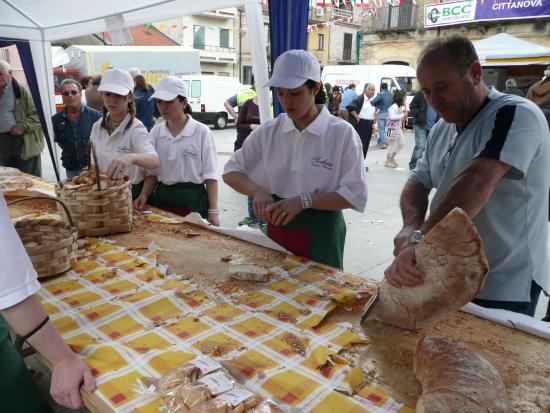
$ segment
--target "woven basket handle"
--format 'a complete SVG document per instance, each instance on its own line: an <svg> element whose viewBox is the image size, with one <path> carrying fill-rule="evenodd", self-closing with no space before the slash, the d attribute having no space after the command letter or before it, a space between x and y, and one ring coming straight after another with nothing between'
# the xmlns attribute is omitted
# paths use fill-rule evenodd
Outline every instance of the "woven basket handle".
<svg viewBox="0 0 550 413"><path fill-rule="evenodd" d="M87 151L87 157L88 169L91 169L91 164L92 166L91 160L92 154L93 156L94 164L96 176L96 180L97 190L101 192L101 184L100 175L97 157L94 144L90 141L88 142Z"/></svg>
<svg viewBox="0 0 550 413"><path fill-rule="evenodd" d="M22 198L14 200L7 202L8 207L9 206L20 202L27 201L37 199L41 199L52 200L58 202L63 208L70 224L73 227L75 227L73 220L68 208L67 207L64 202L57 198L46 196L30 196L28 197Z"/></svg>

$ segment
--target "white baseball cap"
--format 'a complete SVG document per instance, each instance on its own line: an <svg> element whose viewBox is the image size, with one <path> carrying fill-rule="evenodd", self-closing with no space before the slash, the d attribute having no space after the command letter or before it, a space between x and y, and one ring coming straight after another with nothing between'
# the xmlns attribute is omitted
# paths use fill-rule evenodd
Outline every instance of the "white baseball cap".
<svg viewBox="0 0 550 413"><path fill-rule="evenodd" d="M126 71L121 69L109 69L102 75L100 85L97 90L99 91L109 92L124 96L128 95L128 93L133 91L134 87L134 81L130 74Z"/></svg>
<svg viewBox="0 0 550 413"><path fill-rule="evenodd" d="M279 87L293 89L302 85L308 80L312 80L316 82L320 82L321 76L320 65L316 58L308 51L295 49L286 51L277 58L274 65L272 76L265 86L270 87Z"/></svg>
<svg viewBox="0 0 550 413"><path fill-rule="evenodd" d="M166 76L159 81L157 85L155 93L148 100L155 99L159 99L165 101L171 101L178 96L187 97L188 95L188 90L186 85L183 80L177 77L173 76Z"/></svg>

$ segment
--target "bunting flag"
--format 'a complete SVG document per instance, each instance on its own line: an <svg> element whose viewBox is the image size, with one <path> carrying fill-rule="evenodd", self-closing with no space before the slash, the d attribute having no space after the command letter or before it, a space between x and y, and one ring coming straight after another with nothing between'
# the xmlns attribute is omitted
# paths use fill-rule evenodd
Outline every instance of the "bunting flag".
<svg viewBox="0 0 550 413"><path fill-rule="evenodd" d="M152 27L152 23L148 22L149 23L145 23L145 29L150 29Z"/></svg>
<svg viewBox="0 0 550 413"><path fill-rule="evenodd" d="M162 30L166 27L165 23L160 23L159 25L159 29Z"/></svg>

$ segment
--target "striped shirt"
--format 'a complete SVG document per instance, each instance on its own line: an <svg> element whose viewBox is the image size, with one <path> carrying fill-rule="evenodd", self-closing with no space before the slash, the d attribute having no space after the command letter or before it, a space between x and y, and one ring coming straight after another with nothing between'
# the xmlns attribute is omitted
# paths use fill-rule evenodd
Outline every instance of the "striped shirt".
<svg viewBox="0 0 550 413"><path fill-rule="evenodd" d="M491 197L473 221L477 228L483 241L490 269L484 289L478 298L489 300L510 301L530 301L531 280L536 281L545 291L549 291L550 283L549 257L547 249L550 176L550 133L544 115L535 104L518 96L502 94L491 88L484 106L458 135L455 124L447 123L442 119L431 129L425 151L409 178L436 192L430 206L431 212L437 207L447 192L457 174L474 158L491 158L510 165L511 169L498 183Z"/></svg>

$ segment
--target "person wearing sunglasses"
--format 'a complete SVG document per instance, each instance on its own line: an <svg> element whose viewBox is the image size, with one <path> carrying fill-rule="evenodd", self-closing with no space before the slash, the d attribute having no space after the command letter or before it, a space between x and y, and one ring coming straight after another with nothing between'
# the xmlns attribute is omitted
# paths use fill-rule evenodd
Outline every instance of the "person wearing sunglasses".
<svg viewBox="0 0 550 413"><path fill-rule="evenodd" d="M212 133L208 127L198 122L184 112L185 101L188 94L187 86L180 78L168 76L159 81L157 89L150 99L154 99L164 122L155 125L150 132L160 159L160 168L145 178L142 192L134 202L136 209L143 209L147 202L152 202L158 207L183 216L195 211L212 224L219 227L217 159L217 152ZM148 201L152 195L152 200Z"/></svg>
<svg viewBox="0 0 550 413"><path fill-rule="evenodd" d="M67 178L70 179L80 174L83 168L87 166L86 152L93 124L102 117L101 113L82 104L82 91L80 83L73 79L66 79L61 82L60 86L63 102L65 106L61 111L52 116L52 120L54 133L54 141L61 147L61 158L62 164L66 171Z"/></svg>
<svg viewBox="0 0 550 413"><path fill-rule="evenodd" d="M94 124L91 135L91 140L95 147L100 171L112 179L129 176L132 184L132 195L134 199L141 193L146 170L152 171L159 167L159 159L155 150L152 139L143 123L136 118L133 93L134 82L131 76L127 71L120 69L109 69L102 76L100 85L98 89L102 94L103 102L103 118Z"/></svg>

